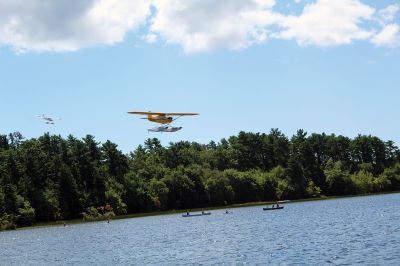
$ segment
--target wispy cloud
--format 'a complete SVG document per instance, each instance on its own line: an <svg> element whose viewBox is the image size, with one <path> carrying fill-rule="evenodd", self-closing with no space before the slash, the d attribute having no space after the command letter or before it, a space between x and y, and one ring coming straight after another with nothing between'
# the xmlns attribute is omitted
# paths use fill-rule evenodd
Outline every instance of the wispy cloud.
<svg viewBox="0 0 400 266"><path fill-rule="evenodd" d="M392 22L400 11L400 4L392 4L383 9L379 10L378 14L377 15L377 19L383 24L388 22Z"/></svg>
<svg viewBox="0 0 400 266"><path fill-rule="evenodd" d="M373 37L371 41L377 46L380 47L384 47L395 48L400 47L400 26L396 24L389 24L384 27L383 30Z"/></svg>

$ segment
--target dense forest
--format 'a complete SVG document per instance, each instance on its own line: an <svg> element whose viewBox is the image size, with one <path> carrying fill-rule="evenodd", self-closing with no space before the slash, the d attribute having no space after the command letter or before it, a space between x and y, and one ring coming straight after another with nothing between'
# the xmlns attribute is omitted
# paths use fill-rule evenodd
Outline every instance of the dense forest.
<svg viewBox="0 0 400 266"><path fill-rule="evenodd" d="M111 140L101 144L91 135L78 139L70 135L65 139L57 135L46 134L36 139L24 139L19 132L0 136L0 229L9 229L41 222L81 218L92 219L101 218L105 215L117 215L175 209L183 209L282 199L293 199L337 195L359 194L400 190L400 151L392 141L385 141L373 136L359 135L353 139L342 136L319 134L308 135L302 129L289 139L277 129L272 129L269 134L240 132L237 136L232 136L217 143L202 144L182 141L163 147L157 138L148 139L133 152L124 155Z"/></svg>

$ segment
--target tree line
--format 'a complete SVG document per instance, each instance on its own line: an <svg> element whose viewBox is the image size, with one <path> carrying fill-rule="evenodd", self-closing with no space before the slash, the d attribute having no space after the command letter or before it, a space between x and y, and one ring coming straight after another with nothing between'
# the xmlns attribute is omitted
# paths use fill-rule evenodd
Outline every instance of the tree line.
<svg viewBox="0 0 400 266"><path fill-rule="evenodd" d="M240 132L237 136L206 144L182 141L163 147L157 138L150 138L126 155L111 141L100 143L90 134L80 140L71 135L65 138L47 133L38 138L26 139L18 132L7 135L0 135L0 229L7 229L42 222L81 218L100 218L106 215L118 215L144 212L217 206L239 203L285 199L293 199L337 195L359 194L400 190L400 151L393 141L385 141L373 136L359 135L353 139L339 135L313 134L309 135L301 129L289 139L276 128L267 133Z"/></svg>

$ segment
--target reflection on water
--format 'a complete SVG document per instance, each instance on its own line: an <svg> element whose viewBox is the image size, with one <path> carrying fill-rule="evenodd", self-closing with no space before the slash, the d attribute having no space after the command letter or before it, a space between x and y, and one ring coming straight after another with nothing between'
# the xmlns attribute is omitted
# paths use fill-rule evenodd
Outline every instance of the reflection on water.
<svg viewBox="0 0 400 266"><path fill-rule="evenodd" d="M186 265L190 264L263 265L341 265L345 264L374 265L400 265L400 194L384 195L287 204L283 210L275 211L263 211L261 206L233 209L231 214L226 215L224 210L212 211L212 215L206 216L183 218L180 214L120 220L92 223L48 227L14 231L0 232L0 265Z"/></svg>

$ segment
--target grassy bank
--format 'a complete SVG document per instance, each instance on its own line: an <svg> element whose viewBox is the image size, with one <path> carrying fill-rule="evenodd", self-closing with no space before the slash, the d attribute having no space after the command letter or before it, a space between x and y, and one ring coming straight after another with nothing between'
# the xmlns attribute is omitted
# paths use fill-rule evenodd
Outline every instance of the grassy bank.
<svg viewBox="0 0 400 266"><path fill-rule="evenodd" d="M218 210L222 210L238 208L267 205L271 205L277 201L265 201L263 202L251 202L239 204L220 206L200 208L164 211L143 213L132 214L124 215L119 215L112 218L112 220L135 218L145 217L152 216L165 215L180 214L188 212L196 212ZM395 191L391 192L373 193L368 194L339 196L323 196L316 198L309 198L292 200L286 204L311 201L326 200L330 200L344 198L375 196L386 194L395 194L400 193L400 191ZM106 221L106 219L101 220L85 221L82 219L74 219L72 220L64 220L49 222L41 223L37 223L32 226L18 228L15 230L22 230L52 226L64 226L64 222L66 225L75 224L88 223L93 222Z"/></svg>

